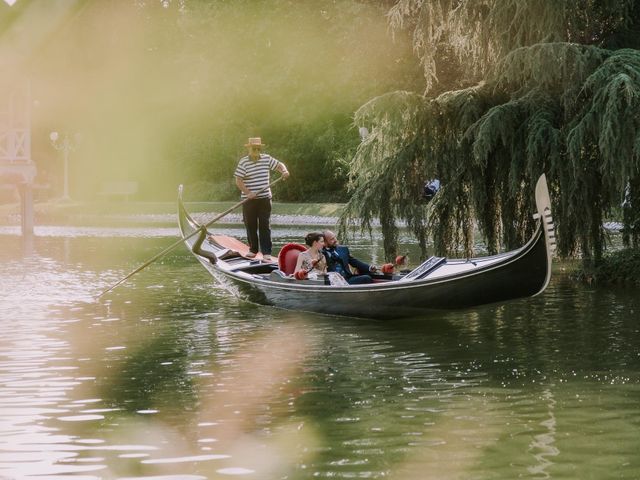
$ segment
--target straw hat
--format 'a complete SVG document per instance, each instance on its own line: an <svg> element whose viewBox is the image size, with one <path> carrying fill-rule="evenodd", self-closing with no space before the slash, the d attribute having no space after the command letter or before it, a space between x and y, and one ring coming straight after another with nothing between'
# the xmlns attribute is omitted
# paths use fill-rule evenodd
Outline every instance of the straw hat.
<svg viewBox="0 0 640 480"><path fill-rule="evenodd" d="M252 147L256 146L259 147L263 147L264 145L261 141L261 137L250 137L247 144L245 144L245 147Z"/></svg>

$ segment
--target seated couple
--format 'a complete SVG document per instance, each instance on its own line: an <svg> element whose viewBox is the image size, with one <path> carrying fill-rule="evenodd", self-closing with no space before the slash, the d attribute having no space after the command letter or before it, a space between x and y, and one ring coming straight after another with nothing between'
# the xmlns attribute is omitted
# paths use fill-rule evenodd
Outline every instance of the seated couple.
<svg viewBox="0 0 640 480"><path fill-rule="evenodd" d="M351 285L372 283L373 279L369 274L377 272L377 267L369 265L351 256L348 248L339 245L336 235L328 230L322 233L316 232L308 233L304 240L309 249L299 254L294 272L295 278L315 278L328 274L330 285ZM351 270L350 266L355 268L360 273L354 274Z"/></svg>

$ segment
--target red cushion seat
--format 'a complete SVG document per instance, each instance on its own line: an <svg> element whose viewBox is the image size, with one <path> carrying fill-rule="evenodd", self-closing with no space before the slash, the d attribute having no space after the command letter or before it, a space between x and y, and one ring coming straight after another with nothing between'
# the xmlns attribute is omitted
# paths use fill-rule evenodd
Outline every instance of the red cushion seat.
<svg viewBox="0 0 640 480"><path fill-rule="evenodd" d="M302 251L306 251L307 247L303 245L295 243L288 243L283 246L279 253L278 258L278 264L281 271L287 275L293 274L296 266L298 256Z"/></svg>

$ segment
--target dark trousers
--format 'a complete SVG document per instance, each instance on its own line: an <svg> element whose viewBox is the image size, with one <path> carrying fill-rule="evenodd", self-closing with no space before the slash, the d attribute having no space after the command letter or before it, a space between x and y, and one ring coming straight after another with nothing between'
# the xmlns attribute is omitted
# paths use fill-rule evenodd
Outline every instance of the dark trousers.
<svg viewBox="0 0 640 480"><path fill-rule="evenodd" d="M353 275L347 279L347 282L351 285L364 284L368 284L373 282L373 280L371 276L367 275Z"/></svg>
<svg viewBox="0 0 640 480"><path fill-rule="evenodd" d="M271 199L267 198L260 198L258 199L252 199L243 204L243 221L246 228L248 241L250 246L250 251L254 253L261 251L263 255L271 255L272 247L270 224L271 206Z"/></svg>

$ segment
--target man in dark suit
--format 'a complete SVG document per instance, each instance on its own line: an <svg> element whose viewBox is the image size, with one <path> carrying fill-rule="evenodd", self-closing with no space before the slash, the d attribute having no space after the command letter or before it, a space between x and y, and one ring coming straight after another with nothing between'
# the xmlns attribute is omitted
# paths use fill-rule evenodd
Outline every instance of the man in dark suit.
<svg viewBox="0 0 640 480"><path fill-rule="evenodd" d="M323 232L325 246L322 251L327 260L327 270L340 273L347 281L351 285L372 283L373 279L369 274L377 272L377 267L373 265L369 265L351 256L348 247L340 245L335 234L331 231L327 230ZM349 266L351 266L358 270L358 274L353 274Z"/></svg>

